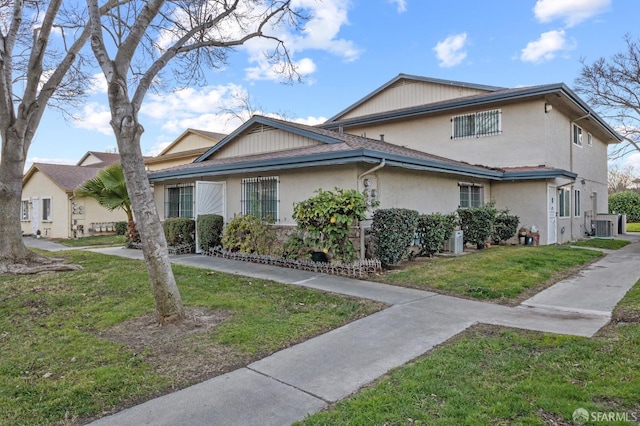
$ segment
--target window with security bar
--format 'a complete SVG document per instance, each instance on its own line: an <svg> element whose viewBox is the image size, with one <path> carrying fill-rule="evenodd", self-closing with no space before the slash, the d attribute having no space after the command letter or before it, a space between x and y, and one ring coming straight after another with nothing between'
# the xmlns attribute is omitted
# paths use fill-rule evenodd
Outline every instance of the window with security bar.
<svg viewBox="0 0 640 426"><path fill-rule="evenodd" d="M279 193L278 188L279 182L277 177L259 177L255 178L242 179L242 215L251 215L276 222L278 218Z"/></svg>
<svg viewBox="0 0 640 426"><path fill-rule="evenodd" d="M495 110L485 111L456 116L452 117L452 139L487 136L501 134L501 110L497 109Z"/></svg>
<svg viewBox="0 0 640 426"><path fill-rule="evenodd" d="M174 185L166 187L165 210L165 218L179 217L194 218L194 184L184 184L182 185Z"/></svg>

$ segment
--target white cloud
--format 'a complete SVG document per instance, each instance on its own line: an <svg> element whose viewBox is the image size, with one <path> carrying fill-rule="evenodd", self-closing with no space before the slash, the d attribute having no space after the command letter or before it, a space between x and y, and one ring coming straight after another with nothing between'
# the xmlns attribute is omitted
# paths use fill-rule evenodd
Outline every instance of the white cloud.
<svg viewBox="0 0 640 426"><path fill-rule="evenodd" d="M92 76L90 84L87 90L88 94L107 94L107 84L106 79L102 73L97 73Z"/></svg>
<svg viewBox="0 0 640 426"><path fill-rule="evenodd" d="M407 0L388 0L389 2L397 5L397 12L400 13L406 12L407 8Z"/></svg>
<svg viewBox="0 0 640 426"><path fill-rule="evenodd" d="M534 13L537 20L542 23L547 23L557 19L563 20L567 27L572 27L594 16L604 12L611 5L611 0L538 0L534 7Z"/></svg>
<svg viewBox="0 0 640 426"><path fill-rule="evenodd" d="M93 102L85 105L81 114L81 115L74 117L73 126L77 128L92 130L97 131L106 135L113 136L113 130L110 124L111 117L111 113L108 107Z"/></svg>
<svg viewBox="0 0 640 426"><path fill-rule="evenodd" d="M564 30L553 30L548 32L542 33L539 39L528 43L526 47L521 52L520 59L525 62L540 63L553 59L560 52L565 52L574 48L576 44L570 43L566 40L566 35Z"/></svg>
<svg viewBox="0 0 640 426"><path fill-rule="evenodd" d="M467 54L465 48L467 44L467 33L461 33L454 35L448 37L444 40L437 43L437 45L432 49L436 52L436 56L439 62L439 67L452 67L461 63L466 58Z"/></svg>
<svg viewBox="0 0 640 426"><path fill-rule="evenodd" d="M292 121L298 123L312 126L324 123L328 119L325 117L317 117L309 116L305 118L296 118L290 121Z"/></svg>
<svg viewBox="0 0 640 426"><path fill-rule="evenodd" d="M348 11L351 2L342 0L294 0L291 7L303 9L305 14L311 16L300 33L295 33L288 29L280 27L272 34L283 40L300 75L307 76L316 71L316 66L309 58L295 59L296 55L306 50L322 50L342 58L347 62L356 61L363 51L352 41L338 37L339 31L344 25L348 25ZM249 54L249 61L253 66L246 68L248 80L278 80L282 79L282 73L278 72L282 67L282 62L274 66L263 53L273 48L273 41L262 39L252 39L243 46Z"/></svg>

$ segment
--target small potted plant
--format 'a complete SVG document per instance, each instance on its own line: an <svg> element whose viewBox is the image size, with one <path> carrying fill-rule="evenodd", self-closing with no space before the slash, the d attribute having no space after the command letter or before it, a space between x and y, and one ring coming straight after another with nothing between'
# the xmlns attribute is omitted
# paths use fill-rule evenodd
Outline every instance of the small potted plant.
<svg viewBox="0 0 640 426"><path fill-rule="evenodd" d="M40 239L41 237L41 231L38 229L36 232L36 238Z"/></svg>

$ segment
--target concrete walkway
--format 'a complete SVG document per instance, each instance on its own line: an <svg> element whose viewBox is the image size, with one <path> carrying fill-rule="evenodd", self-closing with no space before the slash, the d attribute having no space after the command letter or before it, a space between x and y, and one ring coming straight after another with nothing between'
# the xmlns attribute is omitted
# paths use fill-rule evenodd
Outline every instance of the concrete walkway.
<svg viewBox="0 0 640 426"><path fill-rule="evenodd" d="M96 425L228 425L288 425L345 397L394 368L402 365L444 342L474 324L485 323L532 330L590 337L609 322L612 309L640 277L638 262L640 251L639 236L624 236L635 243L611 253L573 276L554 285L514 308L451 297L429 292L364 281L269 266L194 255L172 256L172 262L270 280L380 301L389 304L389 308L272 355L240 369L193 386L143 403L92 423ZM119 248L99 248L91 251L132 258L142 258L141 252Z"/></svg>

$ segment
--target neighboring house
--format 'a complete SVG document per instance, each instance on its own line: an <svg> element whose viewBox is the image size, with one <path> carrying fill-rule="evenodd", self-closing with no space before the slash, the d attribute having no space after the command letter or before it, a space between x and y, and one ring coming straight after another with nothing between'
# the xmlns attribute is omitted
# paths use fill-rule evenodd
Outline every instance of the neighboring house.
<svg viewBox="0 0 640 426"><path fill-rule="evenodd" d="M218 142L228 135L217 133L194 129L187 129L167 147L161 152L157 156L145 159L145 163L149 171L162 169L192 162Z"/></svg>
<svg viewBox="0 0 640 426"><path fill-rule="evenodd" d="M117 221L126 221L126 215L121 211L111 212L100 206L95 200L88 198L75 198L74 191L85 181L94 178L101 169L120 160L120 154L93 152L89 152L75 165L64 165L41 163L34 163L23 177L22 186L21 226L24 235L35 235L39 229L42 236L49 238L67 238L87 236L93 231L98 232L113 231L113 223Z"/></svg>
<svg viewBox="0 0 640 426"><path fill-rule="evenodd" d="M564 84L557 84L510 89L434 79L401 74L319 126L308 126L256 115L191 163L150 173L157 205L162 218L177 216L195 217L207 213L221 213L227 221L235 215L248 213L275 218L279 224L293 225L293 204L309 197L319 188L330 189L336 187L364 191L370 199L380 201L380 208L401 207L415 209L423 213L449 213L459 208L479 206L491 201L500 209L507 208L521 218L521 225L539 229L541 244L561 243L584 236L598 213L607 211L607 145L621 141L620 136Z"/></svg>

